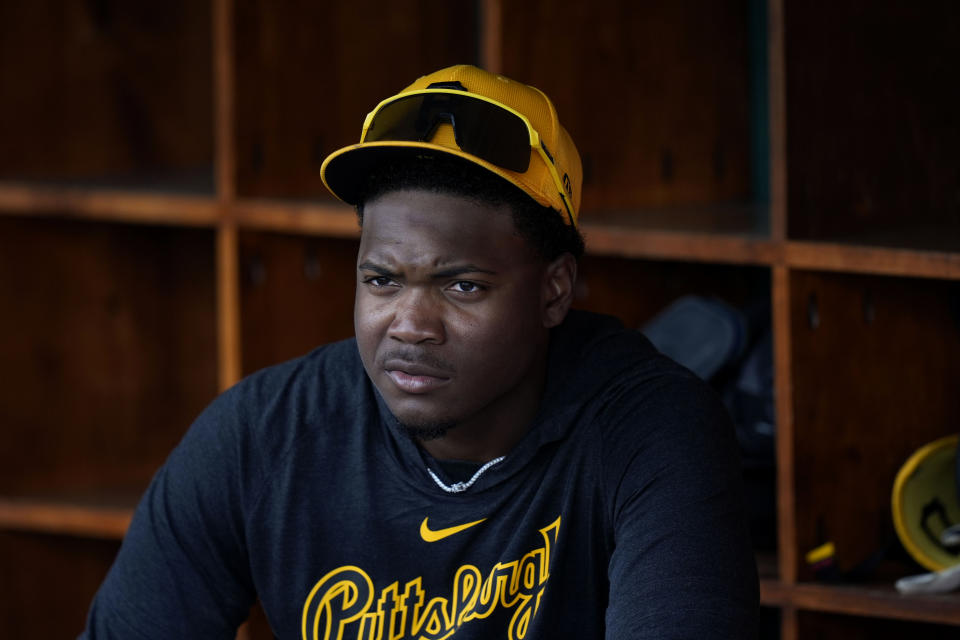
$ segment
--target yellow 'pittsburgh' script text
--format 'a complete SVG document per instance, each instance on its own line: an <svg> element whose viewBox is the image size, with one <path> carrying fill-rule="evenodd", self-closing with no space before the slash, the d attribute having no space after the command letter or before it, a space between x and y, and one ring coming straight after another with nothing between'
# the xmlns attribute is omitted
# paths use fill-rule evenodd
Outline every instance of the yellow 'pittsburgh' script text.
<svg viewBox="0 0 960 640"><path fill-rule="evenodd" d="M490 616L497 608L514 609L508 630L509 640L522 640L526 635L530 622L536 614L548 580L551 556L557 540L561 521L560 517L540 531L544 544L515 561L495 564L484 579L478 567L466 564L456 570L449 598L437 596L425 602L421 576L410 580L401 588L399 581L381 589L374 605L375 590L372 580L364 570L356 566L343 566L329 572L315 584L306 599L302 615L302 640L399 640L403 639L444 640L452 636L465 623Z"/></svg>

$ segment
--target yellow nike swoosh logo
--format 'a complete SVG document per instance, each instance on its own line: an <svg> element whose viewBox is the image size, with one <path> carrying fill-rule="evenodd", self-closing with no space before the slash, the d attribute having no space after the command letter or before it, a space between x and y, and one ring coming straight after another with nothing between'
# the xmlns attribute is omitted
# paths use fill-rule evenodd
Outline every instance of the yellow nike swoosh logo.
<svg viewBox="0 0 960 640"><path fill-rule="evenodd" d="M486 518L471 522L438 530L431 530L428 525L428 517L425 517L420 526L420 534L423 540L427 542L435 542L460 532L485 521Z"/></svg>

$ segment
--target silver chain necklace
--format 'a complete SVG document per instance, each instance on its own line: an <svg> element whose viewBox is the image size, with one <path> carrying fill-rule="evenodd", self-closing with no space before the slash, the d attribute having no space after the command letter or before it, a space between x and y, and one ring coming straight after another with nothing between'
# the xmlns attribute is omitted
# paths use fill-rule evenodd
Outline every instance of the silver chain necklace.
<svg viewBox="0 0 960 640"><path fill-rule="evenodd" d="M447 493L459 493L467 490L478 480L480 476L490 468L504 460L506 456L500 456L486 463L478 469L468 481L464 482L457 482L451 485L446 485L428 465L427 469L428 473L438 486Z"/></svg>

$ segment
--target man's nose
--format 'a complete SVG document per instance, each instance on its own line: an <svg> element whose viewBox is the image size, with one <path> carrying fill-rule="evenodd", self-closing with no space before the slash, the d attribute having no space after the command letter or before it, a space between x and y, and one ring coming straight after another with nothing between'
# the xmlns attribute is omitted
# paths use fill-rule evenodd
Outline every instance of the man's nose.
<svg viewBox="0 0 960 640"><path fill-rule="evenodd" d="M442 316L442 303L434 298L430 292L416 287L409 287L396 300L396 305L392 321L388 331L388 336L392 339L410 344L426 343L441 344L445 338L444 326Z"/></svg>

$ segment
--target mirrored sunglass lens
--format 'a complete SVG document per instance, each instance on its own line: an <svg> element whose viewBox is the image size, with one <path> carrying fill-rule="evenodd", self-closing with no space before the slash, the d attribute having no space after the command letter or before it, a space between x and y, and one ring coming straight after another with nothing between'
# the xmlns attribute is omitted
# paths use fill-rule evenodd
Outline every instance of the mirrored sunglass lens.
<svg viewBox="0 0 960 640"><path fill-rule="evenodd" d="M424 141L430 138L438 125L444 123L453 124L457 143L462 150L503 168L522 173L528 169L531 150L527 126L519 117L491 103L462 96L446 94L421 94L401 98L382 107L375 115L368 128L364 141L402 140L407 141Z"/></svg>
<svg viewBox="0 0 960 640"><path fill-rule="evenodd" d="M412 96L399 99L384 106L376 113L369 126L364 141L397 140L420 140L420 134L417 130L417 119L423 104L423 96Z"/></svg>
<svg viewBox="0 0 960 640"><path fill-rule="evenodd" d="M483 101L466 99L460 107L457 117L455 130L457 141L461 148L500 167L518 172L525 172L529 166L531 150L527 126L519 117L495 105Z"/></svg>

